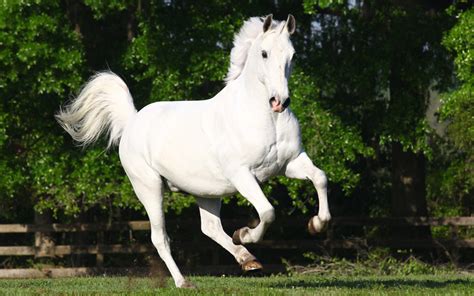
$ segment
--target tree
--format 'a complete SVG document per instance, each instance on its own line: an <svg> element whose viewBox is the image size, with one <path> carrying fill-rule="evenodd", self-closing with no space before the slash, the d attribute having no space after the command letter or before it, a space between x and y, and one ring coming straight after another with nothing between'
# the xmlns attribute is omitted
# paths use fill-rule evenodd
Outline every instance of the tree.
<svg viewBox="0 0 474 296"><path fill-rule="evenodd" d="M0 213L13 219L19 208L53 209L57 215L76 215L87 210L142 209L127 180L115 152L105 153L101 144L85 150L78 149L52 119L60 104L77 91L81 83L95 71L109 68L122 76L130 87L138 109L154 101L210 98L222 88L228 65L233 36L248 16L274 14L275 19L285 19L290 10L297 19L297 32L292 38L297 53L290 88L292 92L292 109L300 120L304 145L315 163L327 172L330 182L330 198L335 214L365 214L426 215L425 184L426 164L429 168L427 193L452 192L435 186L433 162L442 152L425 120L428 89L443 88L451 79L450 60L440 42L443 32L449 29L455 18L444 13L444 7L428 2L316 0L236 3L231 1L140 1L126 0L58 2L42 0L33 2L3 3L0 7L0 92L2 99L0 107L0 169L3 173L0 182L0 203L10 210ZM459 78L460 89L447 96L444 115L452 121L449 131L456 152L445 156L445 163L456 160L449 169L459 176L450 188L467 196L473 186L465 175L473 169L464 165L472 154L469 134L463 134L462 123L470 120L469 101L470 92L468 75ZM275 177L264 190L275 202L305 212L316 203L314 190L310 183ZM462 35L471 24L462 17L463 26L446 37L445 44L464 62L470 39ZM193 203L192 197L175 193L165 205L176 213ZM449 184L448 172L441 184ZM471 64L465 63L462 69L469 69ZM290 201L278 198L290 195Z"/></svg>
<svg viewBox="0 0 474 296"><path fill-rule="evenodd" d="M67 21L61 12L61 6L55 1L44 0L31 5L9 1L2 3L0 11L0 91L1 100L0 111L2 140L0 141L2 174L0 182L2 204L11 211L1 211L0 216L13 216L25 203L30 205L36 202L52 188L54 181L63 177L52 164L57 160L58 153L63 146L62 138L52 116L62 98L67 96L70 90L79 87L83 58L79 38L67 26L63 26Z"/></svg>
<svg viewBox="0 0 474 296"><path fill-rule="evenodd" d="M0 94L2 98L1 111L0 146L3 152L0 158L0 166L3 170L0 187L5 190L0 193L2 205L9 210L1 212L2 218L15 219L33 216L32 207L41 212L50 209L54 215L73 216L95 207L109 212L115 207L142 208L133 193L120 165L116 154L106 155L103 147L96 147L83 151L77 148L55 121L54 116L61 104L79 89L81 84L88 75L85 65L90 52L85 53L84 34L89 33L87 26L80 27L80 20L75 14L73 23L68 17L72 17L71 10L84 11L81 17L93 19L84 6L75 7L77 3L62 3L47 0L32 2L5 2L0 8L0 37L2 44L0 55Z"/></svg>
<svg viewBox="0 0 474 296"><path fill-rule="evenodd" d="M369 170L363 182L368 189L374 188L375 192L366 190L367 195L385 195L391 199L391 213L396 216L418 216L427 214L425 191L425 171L426 155L430 155L429 137L431 133L425 118L429 89L435 87L443 88L450 74L449 61L440 43L442 34L449 26L451 22L442 8L413 2L391 1L374 1L354 2L351 6L344 1L332 1L325 7L318 6L315 1L304 1L308 12L315 13L314 20L317 24L313 43L317 49L307 50L311 52L319 52L308 65L316 73L315 78L325 91L322 103L360 130L364 138L364 142L376 150L376 159L366 158L366 166ZM380 184L381 182L390 186L375 188L373 184ZM391 178L387 178L386 172L390 172Z"/></svg>
<svg viewBox="0 0 474 296"><path fill-rule="evenodd" d="M438 206L438 215L471 215L474 202L472 192L474 185L474 75L472 71L474 64L474 8L462 4L450 7L450 13L457 18L456 25L447 32L443 39L443 43L453 56L457 83L451 89L443 94L441 113L441 120L448 121L447 133L444 138L438 139L440 147L437 153L436 162L433 166L430 187L430 196Z"/></svg>

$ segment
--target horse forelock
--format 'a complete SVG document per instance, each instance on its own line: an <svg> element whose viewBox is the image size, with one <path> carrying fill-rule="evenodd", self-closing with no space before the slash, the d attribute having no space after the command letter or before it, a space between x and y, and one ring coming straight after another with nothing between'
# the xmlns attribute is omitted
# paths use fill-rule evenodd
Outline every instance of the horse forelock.
<svg viewBox="0 0 474 296"><path fill-rule="evenodd" d="M234 36L233 46L234 46L231 51L230 64L227 75L225 79L226 83L236 79L241 73L243 69L246 62L249 50L253 42L263 31L263 23L264 19L260 17L253 17L245 21L239 32ZM274 32L281 32L278 30L284 22L274 21L273 19L270 29L264 34L270 34Z"/></svg>

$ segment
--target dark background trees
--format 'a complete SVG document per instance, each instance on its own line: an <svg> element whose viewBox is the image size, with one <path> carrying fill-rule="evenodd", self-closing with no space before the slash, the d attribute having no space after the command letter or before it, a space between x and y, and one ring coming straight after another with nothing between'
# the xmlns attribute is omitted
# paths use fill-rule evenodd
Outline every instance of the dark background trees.
<svg viewBox="0 0 474 296"><path fill-rule="evenodd" d="M272 13L276 19L285 19L288 13L295 14L298 26L293 41L297 53L290 88L292 92L292 108L300 120L306 149L312 158L329 175L331 208L334 215L408 216L441 215L470 215L472 211L473 166L472 123L473 11L468 2L439 1L302 1L142 1L138 0L80 1L40 1L4 2L0 7L0 205L0 222L33 220L34 211L51 210L56 220L70 221L82 217L100 216L104 220L139 216L142 210L121 168L115 151L105 152L103 143L86 150L78 149L54 121L54 114L62 103L72 96L94 71L110 69L122 76L130 87L137 109L155 101L209 98L222 88L229 61L233 36L247 17ZM315 210L315 192L310 183L275 177L264 189L283 215L295 215ZM178 213L193 204L192 197L174 193L165 201L170 214ZM227 209L235 209L245 201L227 198ZM440 111L434 107L439 106L439 93L443 93ZM244 206L239 211L252 211Z"/></svg>

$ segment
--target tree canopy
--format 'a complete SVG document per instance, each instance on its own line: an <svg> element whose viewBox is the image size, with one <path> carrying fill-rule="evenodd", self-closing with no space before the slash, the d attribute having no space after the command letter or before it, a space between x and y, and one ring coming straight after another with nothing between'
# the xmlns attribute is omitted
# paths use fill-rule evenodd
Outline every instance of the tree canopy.
<svg viewBox="0 0 474 296"><path fill-rule="evenodd" d="M84 150L77 147L55 122L54 115L62 104L76 94L81 85L96 71L109 69L119 74L128 84L138 109L154 101L197 100L210 98L223 87L234 35L245 20L252 16L273 13L276 19L285 19L289 12L296 16L297 31L293 38L296 55L290 86L293 112L299 117L305 148L315 163L327 172L330 182L330 199L336 213L349 215L364 214L376 215L389 213L419 216L430 205L440 206L436 213L470 214L468 205L473 185L473 47L474 10L466 2L434 4L426 1L257 1L165 1L151 0L65 1L38 0L34 1L6 1L0 4L0 164L0 203L4 209L0 214L1 220L12 220L31 215L31 208L38 210L52 209L57 216L70 217L93 208L108 212L117 209L142 210L114 152L104 152L105 142ZM265 190L273 202L288 205L286 212L314 210L316 192L309 183L280 177L270 181ZM434 90L444 92L440 120L449 122L446 134L441 134L429 125L426 115ZM166 201L167 210L178 212L193 203L193 197L174 193ZM392 209L407 207L416 199L414 212ZM418 185L412 188L400 181L412 178ZM403 205L395 201L403 194Z"/></svg>

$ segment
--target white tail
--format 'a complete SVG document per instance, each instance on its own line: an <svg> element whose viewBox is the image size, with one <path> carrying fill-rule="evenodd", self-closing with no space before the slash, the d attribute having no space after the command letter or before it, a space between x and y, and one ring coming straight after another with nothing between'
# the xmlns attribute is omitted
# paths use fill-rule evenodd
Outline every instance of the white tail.
<svg viewBox="0 0 474 296"><path fill-rule="evenodd" d="M125 82L115 74L111 72L100 72L92 77L83 87L78 96L65 106L56 114L56 118L60 124L72 137L72 138L83 146L93 143L105 131L109 134L108 148L119 143L120 138L127 123L137 112L134 106L132 97Z"/></svg>

